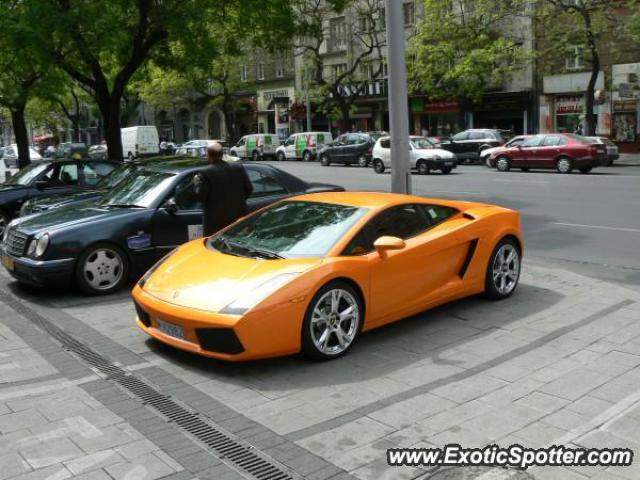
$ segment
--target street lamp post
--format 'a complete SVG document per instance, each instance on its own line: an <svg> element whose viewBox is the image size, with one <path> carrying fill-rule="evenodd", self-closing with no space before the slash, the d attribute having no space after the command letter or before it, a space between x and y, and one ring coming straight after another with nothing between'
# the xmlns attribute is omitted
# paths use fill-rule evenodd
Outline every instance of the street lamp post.
<svg viewBox="0 0 640 480"><path fill-rule="evenodd" d="M409 138L407 79L405 55L405 43L403 9L403 2L396 0L385 0L386 6L386 23L388 78L388 95L391 141L391 166L392 193L411 193L411 182L409 166Z"/></svg>

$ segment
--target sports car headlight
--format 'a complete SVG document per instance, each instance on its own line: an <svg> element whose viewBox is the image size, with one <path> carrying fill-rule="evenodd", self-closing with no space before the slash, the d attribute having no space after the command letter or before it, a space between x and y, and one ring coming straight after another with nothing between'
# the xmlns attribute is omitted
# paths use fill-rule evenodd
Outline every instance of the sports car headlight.
<svg viewBox="0 0 640 480"><path fill-rule="evenodd" d="M294 273L287 273L276 276L261 284L245 295L235 300L220 311L221 314L242 315L259 303L274 292L299 275L299 271Z"/></svg>
<svg viewBox="0 0 640 480"><path fill-rule="evenodd" d="M177 248L167 254L159 260L148 270L146 272L138 282L139 287L143 288L145 284L154 272L171 256L177 251Z"/></svg>
<svg viewBox="0 0 640 480"><path fill-rule="evenodd" d="M49 235L45 233L46 234L38 235L30 242L27 255L35 258L39 258L43 256L49 244Z"/></svg>

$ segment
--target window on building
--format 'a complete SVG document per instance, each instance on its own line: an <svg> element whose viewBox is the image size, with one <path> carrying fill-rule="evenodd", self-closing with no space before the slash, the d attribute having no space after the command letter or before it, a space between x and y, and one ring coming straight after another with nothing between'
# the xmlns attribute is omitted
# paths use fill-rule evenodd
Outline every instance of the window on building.
<svg viewBox="0 0 640 480"><path fill-rule="evenodd" d="M372 63L370 62L364 62L366 63L362 63L360 68L361 70L361 76L363 80L372 80L373 78L373 73L374 67Z"/></svg>
<svg viewBox="0 0 640 480"><path fill-rule="evenodd" d="M276 78L283 78L285 75L285 64L284 59L278 59L276 62L275 70L275 74Z"/></svg>
<svg viewBox="0 0 640 480"><path fill-rule="evenodd" d="M333 80L335 80L347 70L347 65L346 63L342 63L340 64L336 64L331 66L332 72L332 76Z"/></svg>
<svg viewBox="0 0 640 480"><path fill-rule="evenodd" d="M378 24L379 30L385 30L386 28L386 11L384 7L379 10L380 14L379 12Z"/></svg>
<svg viewBox="0 0 640 480"><path fill-rule="evenodd" d="M567 47L566 66L567 70L572 70L583 69L585 65L584 58L584 46L580 45L571 45Z"/></svg>
<svg viewBox="0 0 640 480"><path fill-rule="evenodd" d="M329 21L330 42L330 50L334 51L337 50L342 50L346 48L347 41L347 37L346 24L345 17L337 17L339 18L334 18Z"/></svg>
<svg viewBox="0 0 640 480"><path fill-rule="evenodd" d="M241 81L247 81L248 79L248 66L246 65L242 65L241 70Z"/></svg>
<svg viewBox="0 0 640 480"><path fill-rule="evenodd" d="M258 80L264 80L265 78L265 67L264 63L259 63L258 65L258 69L257 76Z"/></svg>
<svg viewBox="0 0 640 480"><path fill-rule="evenodd" d="M405 26L409 26L415 24L415 5L413 1L403 4L404 24Z"/></svg>

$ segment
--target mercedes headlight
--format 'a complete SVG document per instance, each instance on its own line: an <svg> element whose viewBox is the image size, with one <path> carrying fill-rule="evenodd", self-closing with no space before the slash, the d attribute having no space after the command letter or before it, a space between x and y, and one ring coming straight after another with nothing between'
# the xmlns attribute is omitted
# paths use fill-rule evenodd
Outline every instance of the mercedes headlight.
<svg viewBox="0 0 640 480"><path fill-rule="evenodd" d="M35 258L39 258L43 256L49 244L49 235L46 233L41 235L37 235L31 242L27 251L27 255Z"/></svg>
<svg viewBox="0 0 640 480"><path fill-rule="evenodd" d="M270 279L254 288L254 289L241 297L235 300L220 311L221 314L242 315L280 288L299 275L299 272L282 274Z"/></svg>

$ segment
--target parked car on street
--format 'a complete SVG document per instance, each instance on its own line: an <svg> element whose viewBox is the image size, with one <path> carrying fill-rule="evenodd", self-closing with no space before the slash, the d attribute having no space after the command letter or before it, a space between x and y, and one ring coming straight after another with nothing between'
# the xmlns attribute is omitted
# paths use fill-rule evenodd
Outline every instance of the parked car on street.
<svg viewBox="0 0 640 480"><path fill-rule="evenodd" d="M230 148L229 154L242 159L251 159L254 161L262 160L266 158L276 159L276 149L280 144L280 140L277 134L252 134L243 136L236 145Z"/></svg>
<svg viewBox="0 0 640 480"><path fill-rule="evenodd" d="M7 225L10 221L18 216L23 203L28 200L36 197L53 194L67 194L86 189L94 188L100 179L110 173L118 164L114 162L86 160L43 160L29 165L0 185L0 237L4 232Z"/></svg>
<svg viewBox="0 0 640 480"><path fill-rule="evenodd" d="M81 143L65 142L59 144L54 154L54 158L59 159L68 159L75 158L74 155L80 155L81 158L88 158L88 149L86 143Z"/></svg>
<svg viewBox="0 0 640 480"><path fill-rule="evenodd" d="M11 144L11 145L4 147L2 158L4 162L6 168L18 168L18 151L17 144ZM29 146L30 161L38 161L42 160L42 156L33 148Z"/></svg>
<svg viewBox="0 0 640 480"><path fill-rule="evenodd" d="M159 145L159 138L156 126L144 125L146 126L138 126L123 128L121 130L121 134L123 153L123 158L131 159L156 155L160 154Z"/></svg>
<svg viewBox="0 0 640 480"><path fill-rule="evenodd" d="M523 143L530 135L519 135L515 136L505 143L504 147L511 147L519 145ZM488 166L489 166L489 159L492 153L503 147L493 147L489 148L483 150L480 154L480 160Z"/></svg>
<svg viewBox="0 0 640 480"><path fill-rule="evenodd" d="M227 147L227 142L223 140L213 139L193 139L195 140L190 140L186 142L181 145L183 147L189 147L193 146L198 147L202 146L204 147L208 147L218 142L225 150Z"/></svg>
<svg viewBox="0 0 640 480"><path fill-rule="evenodd" d="M606 148L607 152L607 165L609 166L613 164L615 160L619 159L619 149L617 145L613 141L606 137L598 136L596 137L585 137L587 138L594 141L594 142L603 144Z"/></svg>
<svg viewBox="0 0 640 480"><path fill-rule="evenodd" d="M410 160L410 167L416 170L421 174L428 174L433 170L438 170L445 174L449 174L451 170L457 167L457 160L455 156L452 152L438 148L430 141L426 137L414 136L409 136ZM373 167L376 173L381 173L392 167L390 137L386 136L378 139L373 149Z"/></svg>
<svg viewBox="0 0 640 480"><path fill-rule="evenodd" d="M333 142L332 134L329 132L304 132L293 134L281 145L276 149L276 158L281 161L286 160L297 160L310 161L316 159L318 150L324 146Z"/></svg>
<svg viewBox="0 0 640 480"><path fill-rule="evenodd" d="M570 173L574 168L583 173L588 173L595 167L607 164L607 154L605 145L593 142L585 137L573 134L543 134L530 137L518 146L501 148L490 155L490 166L495 168L499 171L505 172L513 168L519 168L524 171L534 168L547 169L555 169L561 173Z"/></svg>
<svg viewBox="0 0 640 480"><path fill-rule="evenodd" d="M386 132L369 132L365 133L349 133L343 134L338 137L330 144L325 145L318 153L320 162L323 166L327 166L333 163L349 165L356 164L362 167L366 167L370 165L372 158L373 148L376 142L380 137L388 135Z"/></svg>
<svg viewBox="0 0 640 480"><path fill-rule="evenodd" d="M300 353L317 360L333 360L345 354L357 341L360 334L460 298L481 294L493 300L506 299L516 290L520 277L523 242L519 212L492 205L386 193L343 192L299 196L279 202L248 216L204 241L200 239L179 247L144 275L132 292L139 328L164 344L199 355L230 361L242 361Z"/></svg>
<svg viewBox="0 0 640 480"><path fill-rule="evenodd" d="M454 135L447 140L441 139L441 148L448 150L454 153L460 161L468 160L469 161L478 161L482 151L488 148L502 146L505 141L500 131L491 129L469 129Z"/></svg>
<svg viewBox="0 0 640 480"><path fill-rule="evenodd" d="M20 282L36 285L67 286L74 282L87 294L105 294L115 291L124 285L128 279L141 274L160 258L188 240L202 236L202 209L190 191L193 187L193 175L207 167L207 163L199 159L178 159L145 166L123 180L96 201L88 200L15 220L8 227L0 250L3 265ZM345 190L335 185L308 183L268 164L247 163L245 167L255 190L247 203L252 211L286 197L304 193Z"/></svg>
<svg viewBox="0 0 640 480"><path fill-rule="evenodd" d="M108 149L106 144L100 144L96 145L89 146L88 153L88 157L92 159L104 160L108 160Z"/></svg>

